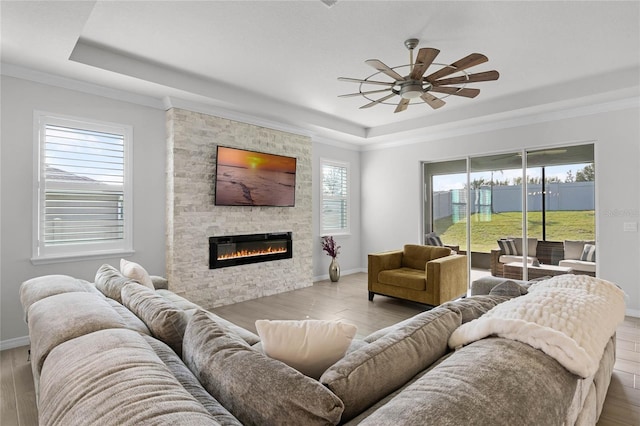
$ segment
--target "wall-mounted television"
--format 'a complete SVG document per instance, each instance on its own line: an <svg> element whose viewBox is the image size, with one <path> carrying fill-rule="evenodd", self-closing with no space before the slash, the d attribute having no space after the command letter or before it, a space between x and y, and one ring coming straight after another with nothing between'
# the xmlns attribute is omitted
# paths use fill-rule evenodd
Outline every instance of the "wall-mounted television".
<svg viewBox="0 0 640 426"><path fill-rule="evenodd" d="M215 206L260 206L293 207L295 203L296 158L222 146L218 146L216 158Z"/></svg>

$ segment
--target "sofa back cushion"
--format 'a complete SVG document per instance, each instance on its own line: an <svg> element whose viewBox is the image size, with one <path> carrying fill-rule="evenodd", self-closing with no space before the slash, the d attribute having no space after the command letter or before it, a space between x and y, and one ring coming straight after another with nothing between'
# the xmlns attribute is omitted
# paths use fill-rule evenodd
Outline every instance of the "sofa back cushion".
<svg viewBox="0 0 640 426"><path fill-rule="evenodd" d="M418 245L411 245L409 244L404 246L402 261L402 266L414 269L422 270L426 270L426 263L431 260L447 256L451 254L451 250L445 247L441 247Z"/></svg>
<svg viewBox="0 0 640 426"><path fill-rule="evenodd" d="M306 376L278 360L272 359L252 348L242 339L201 311L196 311L189 322L184 336L183 357L186 364L211 395L219 401L237 418L244 424L265 425L280 425L284 424L317 425L337 424L340 420L344 406L340 399L317 381Z"/></svg>
<svg viewBox="0 0 640 426"><path fill-rule="evenodd" d="M55 348L48 358L42 371L38 412L40 425L215 425L220 424L197 399L187 391L140 334L132 330L120 329L109 329L95 332L69 341ZM239 424L228 414L229 422L223 424Z"/></svg>
<svg viewBox="0 0 640 426"><path fill-rule="evenodd" d="M124 286L130 283L137 283L136 281L126 277L116 268L108 264L104 264L96 271L95 282L96 288L102 292L106 296L117 301L117 302L122 303L121 295L121 291Z"/></svg>
<svg viewBox="0 0 640 426"><path fill-rule="evenodd" d="M534 257L537 256L537 250L538 238L527 238L527 246L528 256ZM517 251L517 255L522 256L523 254L523 238L519 237L508 237L508 239L513 239Z"/></svg>
<svg viewBox="0 0 640 426"><path fill-rule="evenodd" d="M69 340L100 330L112 328L127 328L126 323L121 317L109 304L102 295L82 292L71 292L50 296L32 304L29 310L29 332L31 343L32 368L35 376L39 375L46 357L57 346Z"/></svg>
<svg viewBox="0 0 640 426"><path fill-rule="evenodd" d="M595 241L575 240L564 240L564 259L577 260L581 258L584 248L585 244L595 244Z"/></svg>
<svg viewBox="0 0 640 426"><path fill-rule="evenodd" d="M28 312L31 305L36 302L42 299L56 294L74 292L78 292L99 293L96 289L94 285L84 280L78 279L65 275L46 275L27 280L20 285L20 299L25 315L25 321L28 321Z"/></svg>
<svg viewBox="0 0 640 426"><path fill-rule="evenodd" d="M319 380L339 397L345 405L342 421L348 421L385 396L402 386L418 373L446 354L448 350L447 343L450 335L461 323L460 313L445 309L437 309L419 314L397 327L389 329L388 333L362 348L349 353L326 371Z"/></svg>
<svg viewBox="0 0 640 426"><path fill-rule="evenodd" d="M396 425L543 425L562 424L575 392L578 378L541 351L520 342L497 338L485 338L455 351L449 357L404 389L390 401L361 422L361 426Z"/></svg>
<svg viewBox="0 0 640 426"><path fill-rule="evenodd" d="M122 292L122 296L123 304L140 318L144 322L151 332L153 336L164 342L174 350L178 355L182 355L182 346L183 338L187 322L187 317L185 313L170 302L154 291L138 283L130 283L123 287Z"/></svg>

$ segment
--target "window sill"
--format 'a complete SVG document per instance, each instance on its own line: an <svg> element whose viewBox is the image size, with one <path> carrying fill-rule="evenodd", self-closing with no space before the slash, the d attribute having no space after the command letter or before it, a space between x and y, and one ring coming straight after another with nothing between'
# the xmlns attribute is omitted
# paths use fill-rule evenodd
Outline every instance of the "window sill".
<svg viewBox="0 0 640 426"><path fill-rule="evenodd" d="M33 265L39 265L59 263L69 262L73 262L103 258L111 258L121 256L128 256L134 254L136 250L130 249L125 250L111 250L105 251L87 252L80 254L68 254L54 255L34 257L30 259Z"/></svg>

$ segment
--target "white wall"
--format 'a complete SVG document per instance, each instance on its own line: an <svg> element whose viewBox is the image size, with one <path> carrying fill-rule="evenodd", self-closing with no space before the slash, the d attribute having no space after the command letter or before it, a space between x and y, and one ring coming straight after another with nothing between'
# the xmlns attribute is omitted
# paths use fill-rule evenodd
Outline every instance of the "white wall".
<svg viewBox="0 0 640 426"><path fill-rule="evenodd" d="M636 108L605 112L503 129L482 132L421 143L363 152L361 159L361 210L366 213L362 215L362 264L366 265L367 253L399 248L405 243L420 243L421 206L420 162L462 158L469 156L517 150L523 148L552 146L595 141L597 223L596 229L598 244L598 276L618 284L628 295L627 306L628 312L640 317L640 246L638 232L623 232L623 223L640 221L640 111Z"/></svg>
<svg viewBox="0 0 640 426"><path fill-rule="evenodd" d="M25 343L23 338L28 333L19 299L19 287L22 282L33 277L48 274L65 274L92 281L99 266L104 263L118 264L119 258L96 259L34 266L31 262L33 170L33 111L39 110L103 121L114 122L133 126L133 194L134 204L133 225L135 254L127 258L141 264L152 274L165 275L165 146L164 111L120 101L10 77L1 76L1 185L0 316L0 340L3 348Z"/></svg>
<svg viewBox="0 0 640 426"><path fill-rule="evenodd" d="M360 224L361 220L360 199L360 152L355 150L346 148L336 145L314 141L312 151L313 156L312 177L313 220L313 271L314 281L328 279L328 269L331 259L321 248L320 225L320 210L321 190L320 183L321 179L320 158L350 163L350 182L351 188L350 234L335 236L336 243L341 246L340 253L337 259L343 275L362 271L363 265L361 261L361 233Z"/></svg>

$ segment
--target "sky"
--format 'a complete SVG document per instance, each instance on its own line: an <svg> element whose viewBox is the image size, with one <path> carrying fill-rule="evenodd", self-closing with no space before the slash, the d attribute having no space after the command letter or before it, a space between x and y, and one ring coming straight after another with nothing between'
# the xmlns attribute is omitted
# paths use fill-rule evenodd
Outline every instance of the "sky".
<svg viewBox="0 0 640 426"><path fill-rule="evenodd" d="M434 187L432 191L447 191L453 189L464 189L466 182L466 174L460 174L435 176L433 180ZM588 164L575 164L564 166L548 166L545 171L547 179L554 177L558 177L562 181L566 180L567 173L570 169L575 179L576 172L583 169ZM522 169L512 169L508 170L495 171L493 175L494 181L502 181L507 180L511 183L515 177L522 177ZM483 178L487 181L491 181L491 172L480 172L471 174L471 180ZM537 168L529 169L528 177L541 177L541 168Z"/></svg>

